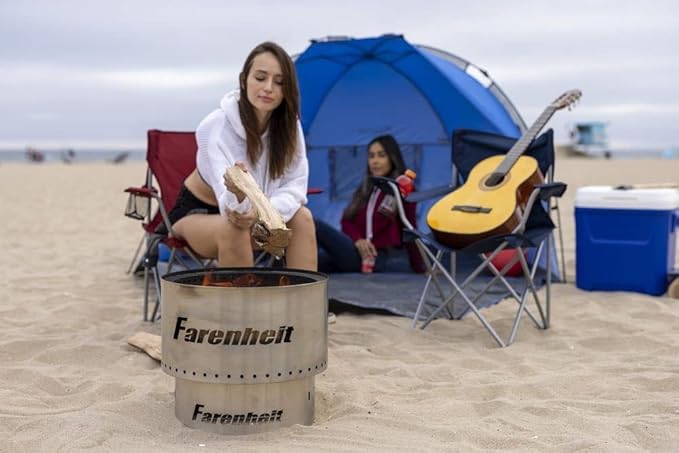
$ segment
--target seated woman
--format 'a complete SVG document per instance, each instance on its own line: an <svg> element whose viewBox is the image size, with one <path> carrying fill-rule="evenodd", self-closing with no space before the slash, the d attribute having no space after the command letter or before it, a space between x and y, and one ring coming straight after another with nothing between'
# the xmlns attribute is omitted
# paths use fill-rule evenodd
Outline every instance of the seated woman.
<svg viewBox="0 0 679 453"><path fill-rule="evenodd" d="M399 145L391 135L383 135L372 140L368 146L367 171L360 186L356 189L349 204L345 210L341 221L342 233L321 220L315 220L319 253L319 270L326 273L339 272L362 272L362 262L370 263L374 261L374 272L397 270L394 266L397 257L402 249L401 234L403 226L398 216L396 202L391 195L386 194L373 184L370 176L379 176L395 178L406 170ZM415 244L405 244L411 269L417 272L424 272L424 265ZM415 203L405 203L405 211L410 222L415 226Z"/></svg>
<svg viewBox="0 0 679 453"><path fill-rule="evenodd" d="M281 215L292 233L286 255L287 266L316 271L317 259L314 223L310 211L305 207L308 178L308 166L302 129L299 119L299 91L294 66L288 54L277 44L266 42L252 49L239 76L240 90L229 93L222 99L220 107L203 119L196 132L198 146L197 167L186 179L176 204L169 214L175 233L187 241L191 248L203 257L215 257L222 267L248 267L253 265L253 247L250 229L257 220L257 211L226 175L226 168L236 165L251 173L260 188Z"/></svg>

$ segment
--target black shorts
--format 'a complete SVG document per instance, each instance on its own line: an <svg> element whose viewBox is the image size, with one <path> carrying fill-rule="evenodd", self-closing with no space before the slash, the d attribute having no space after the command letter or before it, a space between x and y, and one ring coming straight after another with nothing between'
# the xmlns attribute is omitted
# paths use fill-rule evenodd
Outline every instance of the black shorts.
<svg viewBox="0 0 679 453"><path fill-rule="evenodd" d="M173 225L182 218L194 214L219 214L219 208L206 203L196 197L184 186L182 187L175 204L168 214L170 222ZM167 234L167 230L162 222L156 229L156 232L160 234Z"/></svg>

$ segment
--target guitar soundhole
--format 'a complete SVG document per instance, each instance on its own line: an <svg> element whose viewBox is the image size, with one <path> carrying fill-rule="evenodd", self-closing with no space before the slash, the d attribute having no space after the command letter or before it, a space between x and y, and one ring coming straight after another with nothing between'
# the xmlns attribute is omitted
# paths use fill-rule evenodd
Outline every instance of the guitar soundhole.
<svg viewBox="0 0 679 453"><path fill-rule="evenodd" d="M495 187L501 184L501 183L504 179L504 177L496 177L492 174L486 182L486 185L490 187Z"/></svg>
<svg viewBox="0 0 679 453"><path fill-rule="evenodd" d="M498 188L506 183L509 179L509 173L505 175L496 175L492 173L485 178L481 181L480 188L485 190Z"/></svg>

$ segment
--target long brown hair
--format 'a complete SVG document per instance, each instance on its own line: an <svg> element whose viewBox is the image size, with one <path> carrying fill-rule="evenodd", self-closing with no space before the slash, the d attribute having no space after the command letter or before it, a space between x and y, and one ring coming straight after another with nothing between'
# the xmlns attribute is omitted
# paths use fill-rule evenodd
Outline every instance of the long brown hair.
<svg viewBox="0 0 679 453"><path fill-rule="evenodd" d="M399 145L392 135L386 134L375 138L370 142L367 148L368 150L375 143L380 143L388 156L391 164L391 171L386 177L395 178L406 170L405 165ZM348 206L343 213L343 218L349 220L353 218L361 208L367 204L373 190L374 184L370 178L371 174L368 165L364 178L360 186L356 189Z"/></svg>
<svg viewBox="0 0 679 453"><path fill-rule="evenodd" d="M247 78L252 67L254 58L258 55L267 52L271 53L277 60L281 67L283 79L282 83L283 101L272 113L269 123L269 172L271 179L276 179L282 176L293 159L297 144L298 138L297 122L299 117L299 90L295 67L289 55L278 45L272 42L264 42L253 49L245 61L242 71L239 76L240 84L240 91L239 112L246 134L247 152L249 163L255 165L261 156L262 148L260 128L254 107L247 98Z"/></svg>

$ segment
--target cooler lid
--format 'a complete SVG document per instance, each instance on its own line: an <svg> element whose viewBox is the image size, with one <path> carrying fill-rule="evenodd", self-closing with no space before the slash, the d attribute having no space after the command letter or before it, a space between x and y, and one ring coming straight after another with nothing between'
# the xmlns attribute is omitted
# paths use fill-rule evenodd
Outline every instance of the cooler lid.
<svg viewBox="0 0 679 453"><path fill-rule="evenodd" d="M679 209L679 189L663 188L622 189L611 186L586 186L577 189L576 193L575 202L575 207L592 208L639 209L640 210L670 210Z"/></svg>

